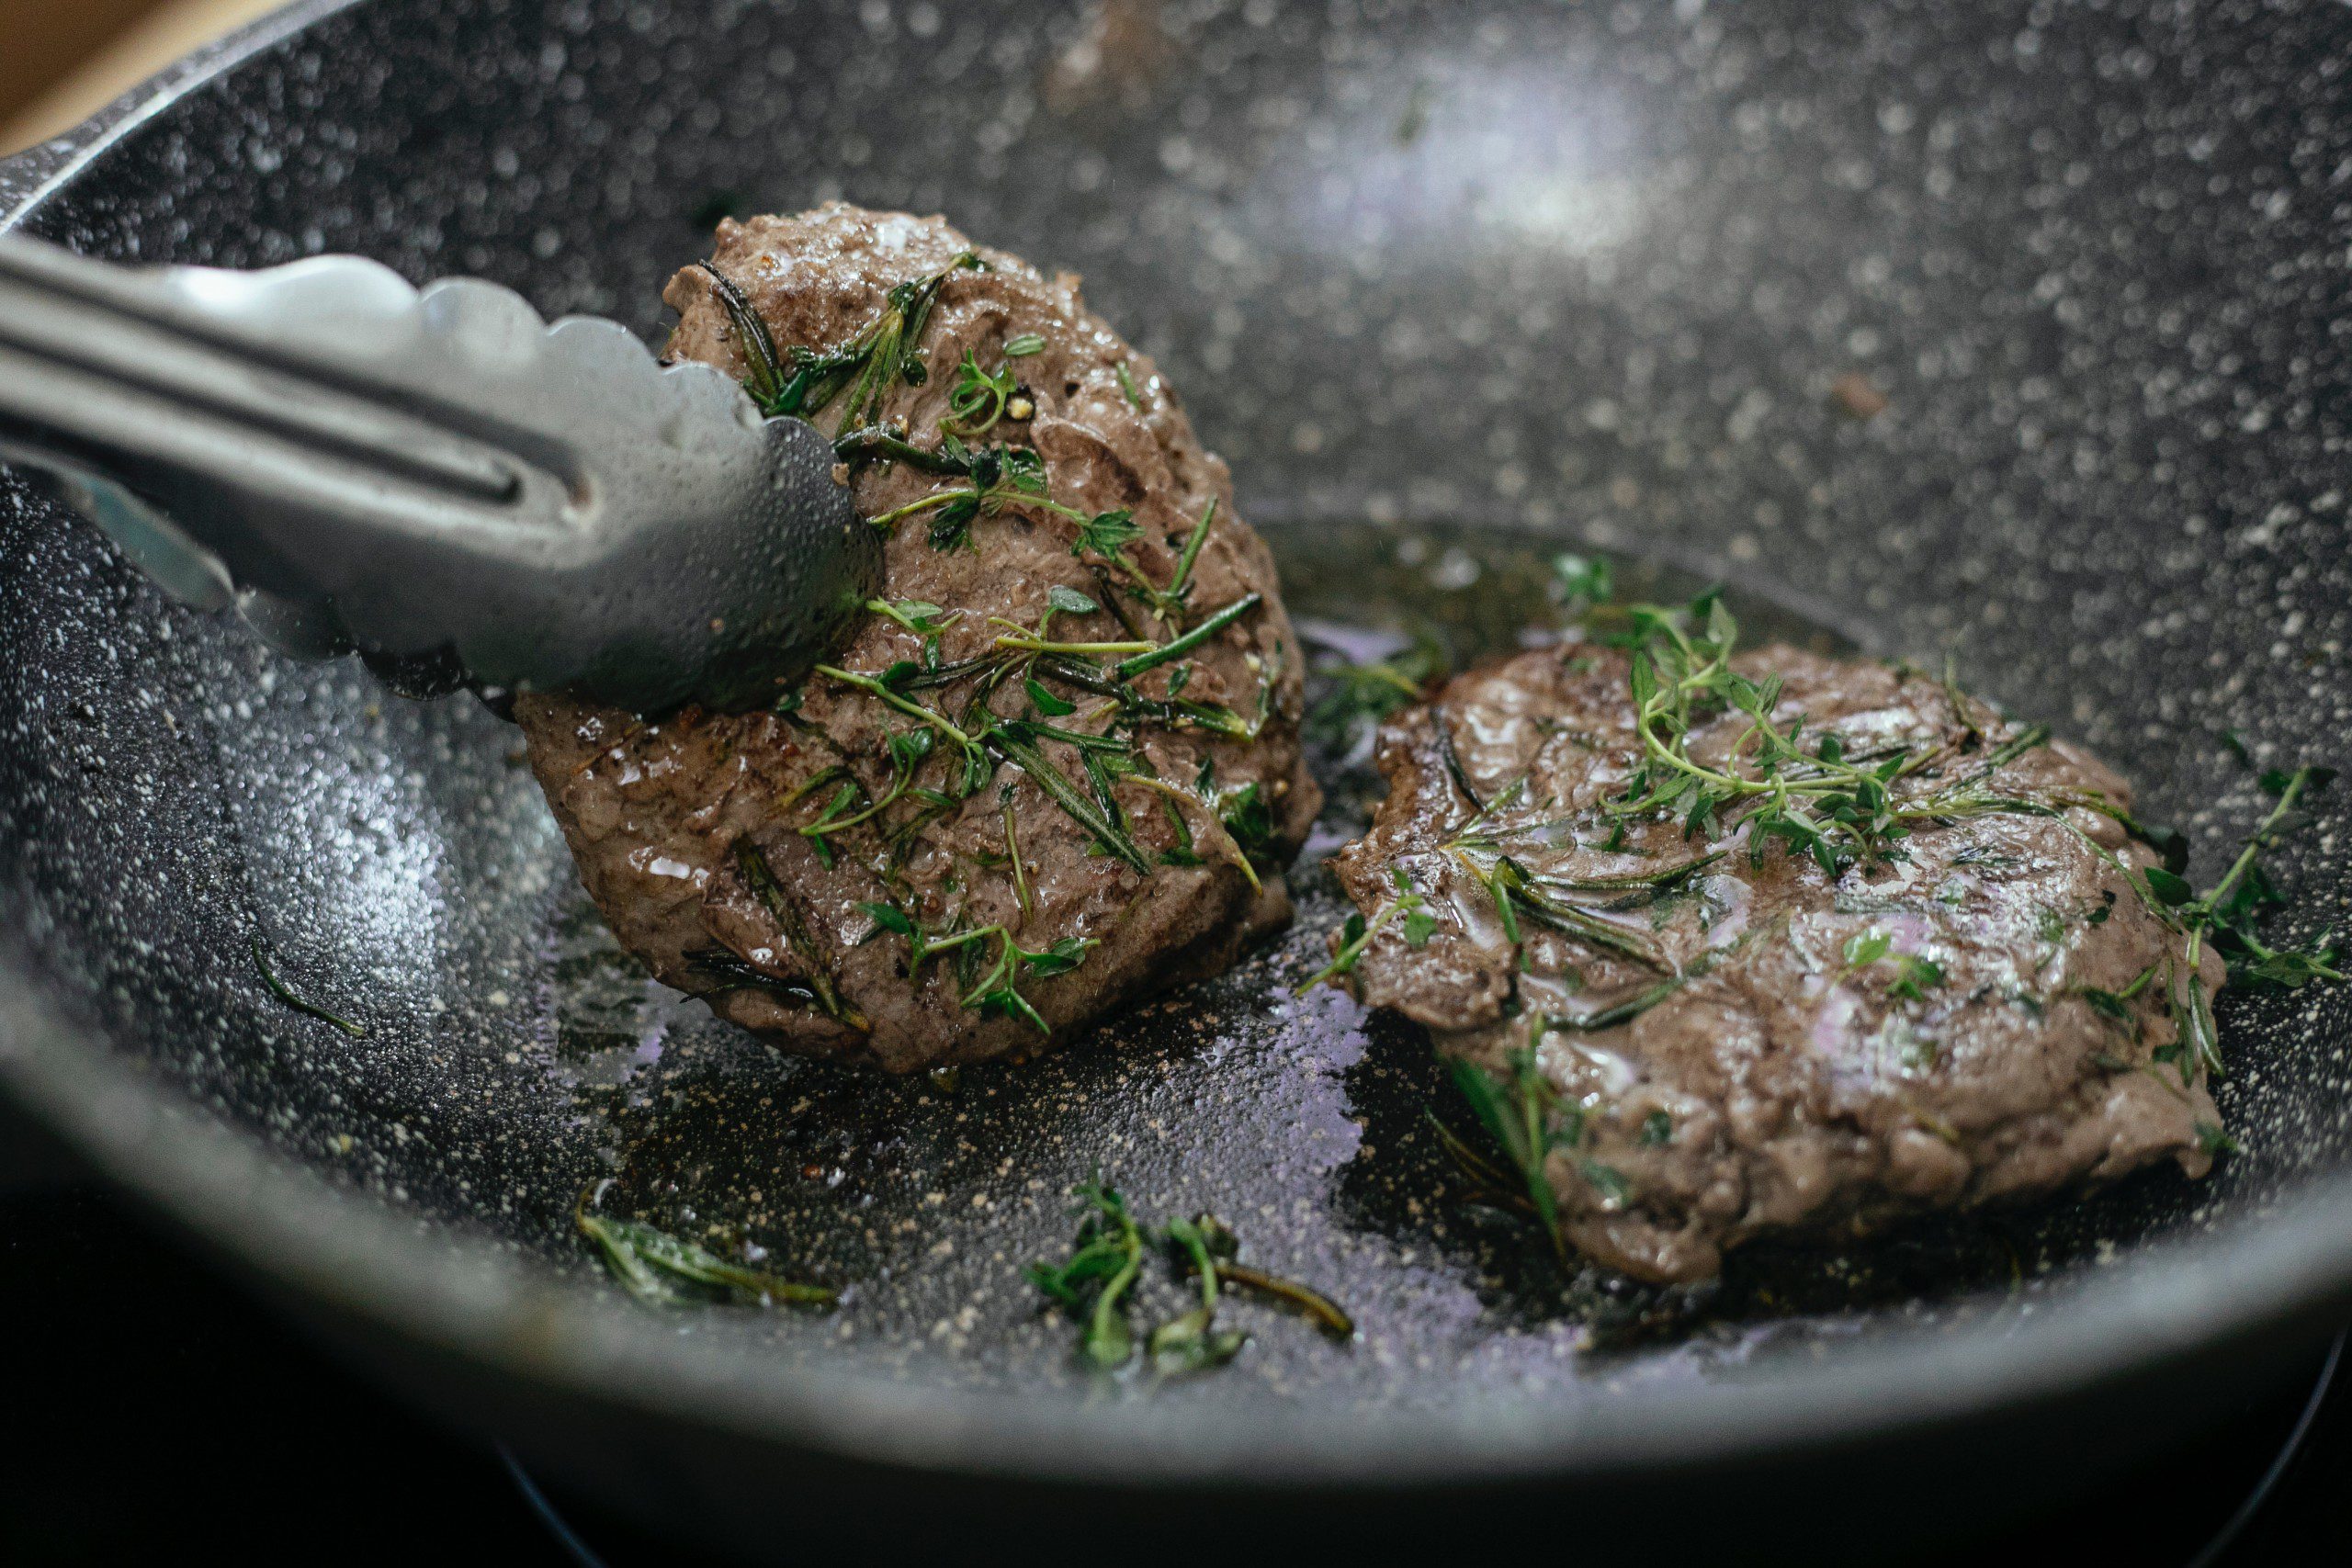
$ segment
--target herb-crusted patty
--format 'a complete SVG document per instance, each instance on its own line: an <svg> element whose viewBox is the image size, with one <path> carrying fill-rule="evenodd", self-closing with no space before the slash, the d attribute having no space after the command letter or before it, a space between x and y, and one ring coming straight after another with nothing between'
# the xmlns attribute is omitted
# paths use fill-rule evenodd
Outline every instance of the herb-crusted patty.
<svg viewBox="0 0 2352 1568"><path fill-rule="evenodd" d="M1233 513L1226 466L1204 449L1156 368L1083 307L1076 282L974 245L944 222L833 205L800 216L722 223L713 262L679 272L664 294L682 317L667 352L729 368L771 413L802 414L837 439L858 510L887 533L885 589L848 646L769 713L641 717L544 694L517 703L534 765L605 919L660 977L796 1052L873 1060L892 1072L1034 1051L1066 1037L1124 999L1220 968L1289 913L1280 871L1305 835L1319 797L1299 757L1299 661L1264 543Z"/></svg>
<svg viewBox="0 0 2352 1568"><path fill-rule="evenodd" d="M1377 761L1391 787L1370 831L1334 861L1366 924L1339 953L1364 998L1427 1024L1544 1214L1570 1245L1628 1274L1662 1281L1713 1276L1725 1248L1768 1232L1862 1230L1906 1213L2022 1198L2115 1177L2166 1156L2201 1175L2222 1135L2205 1085L2213 1048L2210 1004L2223 967L2165 908L2172 880L2131 829L2128 786L2099 761L1917 672L1776 648L1734 654L1729 619L1705 603L1690 620L1636 611L1632 650L1578 642L1525 652L1464 673L1383 728Z"/></svg>

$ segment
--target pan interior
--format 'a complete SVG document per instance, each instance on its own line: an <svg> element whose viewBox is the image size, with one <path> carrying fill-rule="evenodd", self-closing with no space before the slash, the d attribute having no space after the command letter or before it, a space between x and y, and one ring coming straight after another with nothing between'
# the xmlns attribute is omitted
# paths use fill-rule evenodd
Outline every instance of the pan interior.
<svg viewBox="0 0 2352 1568"><path fill-rule="evenodd" d="M2192 23L2127 4L2046 23L2024 7L1363 6L1337 28L1272 6L471 5L408 0L341 12L130 133L32 216L35 229L96 253L257 265L322 248L374 254L417 278L467 271L659 333L658 287L720 209L790 209L830 196L946 213L978 237L1086 275L1091 300L1160 359L1275 547L1301 615L1375 633L1434 616L1476 646L1563 543L1611 549L1667 592L1719 576L1780 630L1934 661L2107 753L2216 868L2261 801L2221 737L2242 735L2266 764L2342 759L2352 593L2338 485L2347 372L2335 334L2347 250L2322 192L2352 132L2312 73L2352 54L2352 19L2328 7L2217 7ZM2203 1184L2155 1172L2085 1203L1922 1227L1867 1252L1748 1254L1699 1321L1580 1356L1586 1327L1656 1328L1659 1302L1548 1264L1516 1223L1465 1205L1422 1115L1447 1100L1423 1043L1331 994L1286 999L1340 913L1328 876L1306 870L1298 925L1223 979L1145 1006L1043 1063L896 1083L786 1061L647 983L589 911L510 731L468 698L403 703L351 666L287 664L235 627L171 607L24 480L0 477L0 853L16 962L125 1057L266 1146L403 1212L463 1228L603 1290L569 1220L582 1184L616 1171L614 1200L676 1229L756 1243L775 1269L851 1287L835 1314L711 1313L686 1331L930 1382L1091 1390L1020 1267L1066 1245L1068 1189L1099 1170L1154 1216L1217 1211L1255 1262L1321 1285L1358 1314L1362 1341L1341 1348L1272 1311L1236 1308L1256 1342L1233 1369L1156 1397L1439 1404L1493 1389L1613 1398L1657 1379L1750 1377L1923 1322L2003 1329L2096 1267L2162 1269L2166 1236L2234 1224L2346 1156L2343 995L2236 998L2222 1012L2234 1072L2222 1104L2247 1149ZM2340 805L2282 861L2306 930L2344 913ZM255 942L289 987L366 1023L360 1040L285 1008L256 973ZM1890 401L1867 420L1832 395L1851 376Z"/></svg>

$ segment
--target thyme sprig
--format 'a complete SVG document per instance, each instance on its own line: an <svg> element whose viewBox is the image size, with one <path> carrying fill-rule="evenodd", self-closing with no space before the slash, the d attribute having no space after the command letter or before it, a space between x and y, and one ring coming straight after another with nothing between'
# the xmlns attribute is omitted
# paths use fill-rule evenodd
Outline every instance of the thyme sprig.
<svg viewBox="0 0 2352 1568"><path fill-rule="evenodd" d="M967 439L984 435L1003 418L1025 419L1024 404L1011 361L1043 352L1044 337L1033 333L1022 334L1005 343L1002 358L994 371L983 371L972 352L967 348L958 366L957 380L949 396L949 415L939 423L942 434Z"/></svg>
<svg viewBox="0 0 2352 1568"><path fill-rule="evenodd" d="M1410 888L1399 868L1395 874L1403 890L1399 897L1379 908L1368 922L1360 912L1351 914L1342 926L1338 944L1329 964L1294 988L1293 996L1302 998L1318 987L1352 973L1359 959L1383 930L1399 917L1410 917L1427 912L1427 897Z"/></svg>
<svg viewBox="0 0 2352 1568"><path fill-rule="evenodd" d="M1066 936L1039 951L1023 948L1012 930L1001 924L967 928L937 935L925 931L904 909L886 901L861 901L855 906L874 922L860 945L889 931L904 938L910 948L909 976L917 976L925 964L942 953L959 953L994 942L995 958L962 990L959 1006L989 1015L1009 1015L1025 1020L1041 1033L1051 1033L1051 1028L1021 989L1029 981L1054 977L1077 968L1098 941Z"/></svg>
<svg viewBox="0 0 2352 1568"><path fill-rule="evenodd" d="M1134 1354L1134 1337L1127 1315L1127 1299L1141 1274L1146 1250L1145 1236L1128 1211L1124 1196L1097 1179L1080 1184L1073 1191L1080 1202L1072 1212L1081 1219L1070 1256L1059 1264L1033 1262L1024 1272L1029 1281L1081 1321L1080 1354L1100 1370L1114 1371L1125 1365Z"/></svg>
<svg viewBox="0 0 2352 1568"><path fill-rule="evenodd" d="M1193 1280L1196 1305L1153 1326L1143 1341L1148 1366L1159 1377L1209 1370L1229 1363L1248 1343L1246 1331L1218 1329L1216 1318L1227 1286L1241 1285L1299 1311L1328 1335L1341 1341L1352 1338L1356 1327L1351 1315L1328 1295L1310 1287L1238 1262L1239 1239L1226 1223L1207 1212L1156 1228L1138 1222L1123 1196L1098 1177L1073 1189L1080 1224L1069 1258L1058 1263L1033 1262L1024 1277L1080 1324L1080 1352L1088 1362L1102 1371L1118 1371L1134 1359L1137 1343L1129 1317L1147 1257L1154 1248L1165 1252L1180 1275Z"/></svg>
<svg viewBox="0 0 2352 1568"><path fill-rule="evenodd" d="M2284 840L2295 807L2325 789L2336 776L2333 769L2305 765L2290 773L2277 771L2263 774L2260 784L2275 803L2220 880L2200 897L2182 897L2188 886L2173 874L2153 867L2144 874L2148 886L2188 930L2187 965L2193 974L2204 942L2210 940L2227 963L2233 984L2295 989L2314 980L2340 982L2346 978L2331 933L2324 932L2301 948L2274 948L2260 936L2256 926L2261 915L2287 901L2260 862Z"/></svg>
<svg viewBox="0 0 2352 1568"><path fill-rule="evenodd" d="M743 386L765 415L813 417L846 392L842 422L844 428L858 428L876 414L893 381L919 387L928 377L919 346L932 310L947 278L959 270L987 270L977 253L965 252L937 272L893 285L873 319L844 343L824 351L798 344L781 354L767 325L737 285L708 262L695 264L708 278L748 365Z"/></svg>
<svg viewBox="0 0 2352 1568"><path fill-rule="evenodd" d="M1679 819L1687 836L1713 840L1747 828L1751 860L1759 865L1775 840L1836 877L1855 864L1874 865L1908 858L1903 842L1917 825L1999 811L2050 811L1992 788L1997 772L2049 739L2043 726L2020 729L1986 752L1976 770L1929 791L1898 795L1897 784L1946 755L1948 747L1903 748L1849 759L1839 736L1825 730L1805 747L1806 720L1801 714L1783 728L1775 717L1782 685L1778 674L1756 682L1733 668L1738 623L1712 590L1679 613L1646 604L1626 607L1629 683L1642 759L1621 793L1604 804L1611 817ZM1726 712L1747 720L1719 765L1702 764L1690 752L1694 732Z"/></svg>
<svg viewBox="0 0 2352 1568"><path fill-rule="evenodd" d="M839 1293L831 1288L786 1280L770 1273L724 1259L703 1247L647 1224L597 1213L594 1206L610 1182L599 1181L585 1187L576 1200L573 1217L577 1229L597 1247L611 1274L634 1298L650 1304L671 1307L719 1297L745 1304L831 1305Z"/></svg>

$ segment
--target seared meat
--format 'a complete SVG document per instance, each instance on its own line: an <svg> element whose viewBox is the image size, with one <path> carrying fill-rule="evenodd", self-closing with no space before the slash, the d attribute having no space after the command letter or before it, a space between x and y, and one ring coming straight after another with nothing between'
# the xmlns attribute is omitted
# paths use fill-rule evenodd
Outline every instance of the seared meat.
<svg viewBox="0 0 2352 1568"><path fill-rule="evenodd" d="M775 412L801 412L844 442L845 470L860 512L888 531L884 595L846 648L770 713L640 717L547 694L517 703L534 765L594 899L619 938L667 983L705 995L716 1010L798 1053L869 1059L894 1072L1044 1049L1127 998L1217 970L1289 913L1280 875L1318 806L1298 748L1299 661L1264 543L1232 513L1227 469L1202 446L1163 378L1081 303L1077 281L973 245L944 222L832 205L803 216L722 223L712 265L680 271L664 294L682 317L667 352L729 368Z"/></svg>
<svg viewBox="0 0 2352 1568"><path fill-rule="evenodd" d="M1724 1249L1767 1232L1860 1232L1911 1212L1992 1203L2109 1179L2166 1156L2202 1175L2220 1128L2205 1083L2211 997L2222 967L2160 918L2142 876L2157 857L2128 831L2129 788L2095 758L2003 722L1989 707L1913 671L1771 648L1730 660L1746 686L1720 681L1677 719L1664 694L1714 649L1682 663L1661 637L1636 689L1625 651L1578 643L1525 652L1463 674L1384 727L1376 759L1391 788L1368 835L1334 857L1346 888L1374 930L1351 972L1363 998L1428 1025L1563 1237L1596 1259L1644 1280L1687 1281L1716 1273ZM1757 781L1776 771L1799 806L1705 779ZM1864 787L1833 789L1825 775L1884 777L1883 812ZM1784 748L1759 736L1741 695L1787 739ZM1635 700L1650 702L1652 747L1636 731Z"/></svg>

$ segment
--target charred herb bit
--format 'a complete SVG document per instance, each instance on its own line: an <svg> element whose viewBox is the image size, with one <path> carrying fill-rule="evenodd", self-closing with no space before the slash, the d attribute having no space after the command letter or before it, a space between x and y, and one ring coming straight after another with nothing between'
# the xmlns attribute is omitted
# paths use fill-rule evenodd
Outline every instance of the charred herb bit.
<svg viewBox="0 0 2352 1568"><path fill-rule="evenodd" d="M803 1006L819 1006L814 991L805 986L759 971L730 950L714 947L692 950L684 954L685 964L698 976L713 982L703 989L711 994L730 990L750 989L762 990Z"/></svg>
<svg viewBox="0 0 2352 1568"><path fill-rule="evenodd" d="M1058 1265L1035 1261L1024 1271L1030 1282L1081 1321L1080 1351L1097 1368L1111 1371L1125 1364L1134 1353L1134 1337L1127 1319L1128 1302L1141 1271L1146 1248L1144 1235L1130 1214L1123 1196L1098 1179L1080 1184L1074 1191L1080 1201L1073 1213L1082 1217L1070 1257Z"/></svg>
<svg viewBox="0 0 2352 1568"><path fill-rule="evenodd" d="M839 993L799 914L783 890L761 849L746 836L735 841L734 855L743 880L777 923L786 947L804 972L804 981L820 1010L834 1021L863 1032L871 1028L868 1019Z"/></svg>
<svg viewBox="0 0 2352 1568"><path fill-rule="evenodd" d="M575 1224L582 1234L596 1245L613 1277L637 1300L659 1306L683 1305L717 1297L746 1304L831 1305L839 1293L829 1288L786 1280L766 1272L727 1261L704 1247L645 1224L596 1213L593 1207L606 1183L599 1182L583 1189L574 1207Z"/></svg>
<svg viewBox="0 0 2352 1568"><path fill-rule="evenodd" d="M296 993L278 977L268 960L261 937L255 932L250 939L250 948L254 963L265 985L277 998L297 1011L326 1022L353 1039L366 1038L367 1027L310 1001Z"/></svg>

